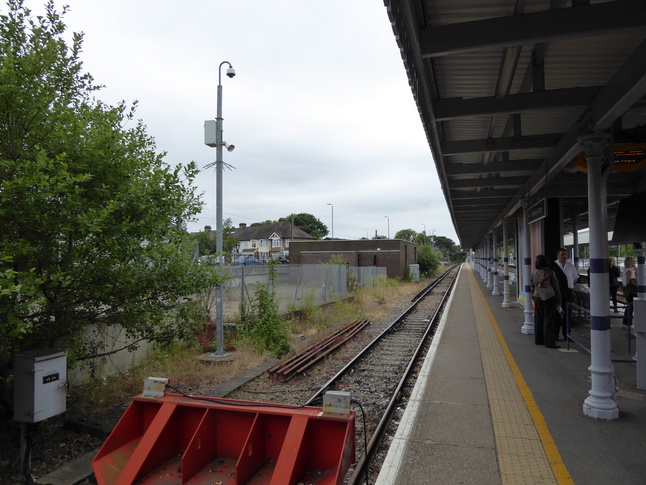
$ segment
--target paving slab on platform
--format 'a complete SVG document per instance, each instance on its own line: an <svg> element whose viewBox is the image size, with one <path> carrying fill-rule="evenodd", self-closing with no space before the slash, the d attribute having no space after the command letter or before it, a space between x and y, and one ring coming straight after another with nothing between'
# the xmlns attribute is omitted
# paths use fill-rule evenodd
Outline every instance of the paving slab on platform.
<svg viewBox="0 0 646 485"><path fill-rule="evenodd" d="M646 474L646 391L636 389L636 368L632 360L634 340L629 351L627 328L618 320L612 319L612 357L620 390L616 395L621 417L612 421L597 420L583 415L583 403L590 389L590 355L574 344L569 352L561 339L561 349L550 349L535 345L533 336L520 333L525 316L523 305L513 300L510 308L502 308L503 296L493 296L478 274L464 265L438 336L440 341L420 374L418 400L409 404L390 451L377 485L430 483L462 483L494 484L499 483L605 483L642 484ZM583 319L577 319L572 332L585 346L589 339L589 324ZM478 419L466 418L463 409L473 409ZM524 433L532 433L533 439L524 438ZM466 438L457 436L465 433L472 436ZM483 394L489 402L482 405Z"/></svg>

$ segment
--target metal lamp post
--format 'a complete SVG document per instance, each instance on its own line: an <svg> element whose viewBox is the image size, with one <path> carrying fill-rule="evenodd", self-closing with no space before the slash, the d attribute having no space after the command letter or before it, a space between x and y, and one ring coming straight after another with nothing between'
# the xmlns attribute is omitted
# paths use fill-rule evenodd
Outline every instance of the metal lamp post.
<svg viewBox="0 0 646 485"><path fill-rule="evenodd" d="M325 204L331 206L331 239L334 239L334 207L332 203Z"/></svg>
<svg viewBox="0 0 646 485"><path fill-rule="evenodd" d="M387 238L390 239L390 235L389 222L389 216L386 215L383 217L387 218L387 232L388 230L387 235L388 235Z"/></svg>
<svg viewBox="0 0 646 485"><path fill-rule="evenodd" d="M222 199L223 185L223 154L222 147L226 145L228 151L232 151L235 147L223 141L222 136L223 131L221 69L224 64L228 65L226 75L232 79L235 75L235 71L230 62L224 61L219 64L218 73L217 100L217 112L214 127L212 121L205 122L205 144L216 148L216 216L217 221L216 232L216 251L218 255L218 265L221 269L223 265L223 239L222 235L223 229L223 220ZM221 287L218 287L216 294L216 337L217 349L214 355L219 356L225 355L223 347L223 292ZM212 132L215 129L214 138Z"/></svg>

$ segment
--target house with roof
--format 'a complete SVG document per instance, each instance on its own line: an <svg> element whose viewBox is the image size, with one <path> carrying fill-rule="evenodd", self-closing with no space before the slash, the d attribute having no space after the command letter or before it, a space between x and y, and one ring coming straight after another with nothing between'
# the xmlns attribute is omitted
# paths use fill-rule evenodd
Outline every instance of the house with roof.
<svg viewBox="0 0 646 485"><path fill-rule="evenodd" d="M252 257L260 261L265 262L274 257L289 257L289 246L292 241L311 241L317 239L301 229L287 222L285 218L280 218L278 222L273 224L266 224L247 227L246 223L241 223L238 228L232 233L239 243L235 253L239 256L247 256Z"/></svg>

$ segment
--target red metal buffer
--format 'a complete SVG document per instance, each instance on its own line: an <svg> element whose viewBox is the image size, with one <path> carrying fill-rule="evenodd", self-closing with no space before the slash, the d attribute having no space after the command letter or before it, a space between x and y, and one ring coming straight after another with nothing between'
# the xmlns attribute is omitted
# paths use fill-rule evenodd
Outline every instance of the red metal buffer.
<svg viewBox="0 0 646 485"><path fill-rule="evenodd" d="M98 485L145 484L290 485L304 483L324 485L341 484L348 469L355 460L355 414L351 411L347 416L327 413L316 407L299 407L223 399L189 397L176 394L168 394L156 399L136 396L92 462Z"/></svg>

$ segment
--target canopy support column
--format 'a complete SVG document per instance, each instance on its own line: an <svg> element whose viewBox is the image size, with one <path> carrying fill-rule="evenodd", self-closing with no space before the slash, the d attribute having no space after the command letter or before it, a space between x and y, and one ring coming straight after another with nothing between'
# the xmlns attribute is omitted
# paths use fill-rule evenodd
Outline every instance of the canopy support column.
<svg viewBox="0 0 646 485"><path fill-rule="evenodd" d="M492 296L500 296L498 270L497 245L496 231L495 227L492 231L492 263L493 281L493 285Z"/></svg>
<svg viewBox="0 0 646 485"><path fill-rule="evenodd" d="M522 241L523 263L522 267L523 281L523 296L525 300L524 311L525 320L521 329L521 333L526 334L534 334L534 321L533 306L531 290L531 257L530 232L528 220L528 214L529 202L526 200L522 202L523 214L523 230Z"/></svg>
<svg viewBox="0 0 646 485"><path fill-rule="evenodd" d="M503 297L502 308L508 308L511 306L510 301L509 273L508 242L508 221L504 218L502 222L503 236L503 242L502 246L503 256Z"/></svg>
<svg viewBox="0 0 646 485"><path fill-rule="evenodd" d="M492 262L491 239L489 233L486 237L486 249L487 257L486 255L487 273L487 288L492 288Z"/></svg>
<svg viewBox="0 0 646 485"><path fill-rule="evenodd" d="M608 298L609 292L608 259L608 242L606 224L607 203L602 194L607 193L604 189L605 182L602 175L602 155L608 144L608 135L604 133L595 133L582 136L579 140L585 150L588 169L588 201L590 228L590 286L591 362L589 369L591 373L591 389L583 404L584 415L601 419L618 419L619 410L615 400L616 384L611 358L611 342Z"/></svg>

